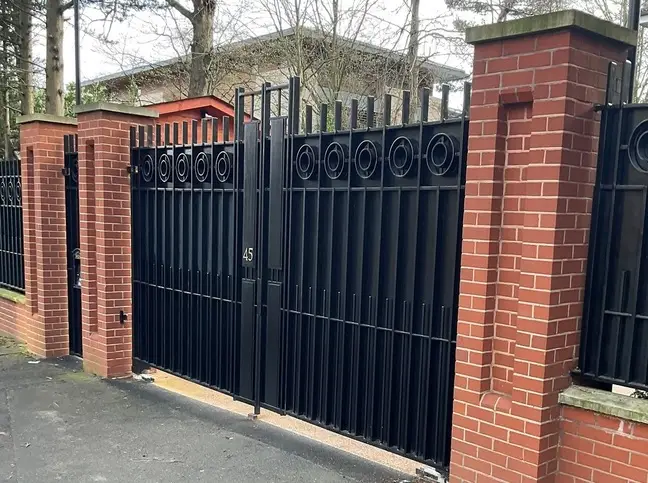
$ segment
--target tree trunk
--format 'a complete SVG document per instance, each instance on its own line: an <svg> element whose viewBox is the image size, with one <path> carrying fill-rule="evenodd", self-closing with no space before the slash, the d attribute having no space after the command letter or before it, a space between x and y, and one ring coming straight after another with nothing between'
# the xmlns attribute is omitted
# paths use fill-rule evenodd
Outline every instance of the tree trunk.
<svg viewBox="0 0 648 483"><path fill-rule="evenodd" d="M419 79L419 61L418 57L419 49L419 12L420 0L411 0L410 24L409 33L407 58L410 71L409 80L409 85L411 105L410 112L412 121L418 120L418 101Z"/></svg>
<svg viewBox="0 0 648 483"><path fill-rule="evenodd" d="M191 58L190 77L188 97L197 97L207 95L207 81L208 77L214 38L213 27L216 3L216 0L194 0L194 12L192 21L193 31L193 40L191 46Z"/></svg>
<svg viewBox="0 0 648 483"><path fill-rule="evenodd" d="M63 12L63 4L61 0L47 0L46 21L46 41L47 45L46 62L46 113L59 116L64 116L64 103L63 62L62 52L64 31Z"/></svg>
<svg viewBox="0 0 648 483"><path fill-rule="evenodd" d="M19 19L20 43L20 57L19 70L21 94L21 113L24 115L32 114L34 110L33 83L32 50L32 0L23 0L23 5L20 12Z"/></svg>

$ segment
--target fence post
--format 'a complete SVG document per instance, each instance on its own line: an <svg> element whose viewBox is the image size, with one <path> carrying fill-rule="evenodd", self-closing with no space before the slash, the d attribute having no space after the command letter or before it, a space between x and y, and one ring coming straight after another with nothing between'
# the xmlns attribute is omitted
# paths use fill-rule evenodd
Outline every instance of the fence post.
<svg viewBox="0 0 648 483"><path fill-rule="evenodd" d="M130 127L139 124L150 124L157 113L147 109L107 103L97 103L77 107L78 130L80 224L80 237L82 277L82 313L84 369L105 377L117 377L130 374L132 366L132 340L130 180L127 169L130 165Z"/></svg>
<svg viewBox="0 0 648 483"><path fill-rule="evenodd" d="M552 481L556 477L560 411L557 395L570 384L570 372L575 366L578 352L593 185L595 178L598 122L593 103L603 101L608 61L623 62L636 37L631 31L580 12L566 11L468 29L466 41L475 45L461 271L451 469L451 481L512 481L519 482Z"/></svg>
<svg viewBox="0 0 648 483"><path fill-rule="evenodd" d="M16 335L26 343L30 351L42 357L54 357L68 354L69 348L67 314L67 278L65 200L64 178L62 172L64 164L63 149L63 136L76 133L76 123L74 119L41 114L19 117L22 182L24 247L25 301L24 315L18 320Z"/></svg>

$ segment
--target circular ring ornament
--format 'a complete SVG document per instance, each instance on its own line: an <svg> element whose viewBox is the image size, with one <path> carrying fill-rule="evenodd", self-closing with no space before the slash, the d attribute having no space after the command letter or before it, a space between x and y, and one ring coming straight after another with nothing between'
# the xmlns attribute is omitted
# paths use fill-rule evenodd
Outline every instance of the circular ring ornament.
<svg viewBox="0 0 648 483"><path fill-rule="evenodd" d="M0 201L3 203L7 202L6 201L7 193L7 189L6 184L4 180L3 179L0 183Z"/></svg>
<svg viewBox="0 0 648 483"><path fill-rule="evenodd" d="M456 139L449 135L444 133L440 133L433 136L426 149L426 163L431 173L437 176L443 176L451 170L458 153Z"/></svg>
<svg viewBox="0 0 648 483"><path fill-rule="evenodd" d="M142 175L144 182L148 182L152 181L154 172L154 165L152 157L149 155L147 155L144 160L142 164Z"/></svg>
<svg viewBox="0 0 648 483"><path fill-rule="evenodd" d="M643 173L648 173L648 119L638 124L632 132L628 145L628 153L632 164L634 168Z"/></svg>
<svg viewBox="0 0 648 483"><path fill-rule="evenodd" d="M208 156L203 152L202 152L197 155L195 162L195 169L196 179L200 182L204 182L207 180L209 172L209 166L210 160Z"/></svg>
<svg viewBox="0 0 648 483"><path fill-rule="evenodd" d="M158 161L158 173L160 181L164 182L168 182L170 178L171 172L171 162L169 157L167 154L163 154Z"/></svg>
<svg viewBox="0 0 648 483"><path fill-rule="evenodd" d="M215 175L219 182L224 183L228 181L230 177L232 169L232 162L231 155L225 151L221 151L217 156L214 165Z"/></svg>
<svg viewBox="0 0 648 483"><path fill-rule="evenodd" d="M16 183L15 192L15 197L17 202L21 202L22 200L22 187L21 182L19 179Z"/></svg>
<svg viewBox="0 0 648 483"><path fill-rule="evenodd" d="M337 142L333 142L326 149L324 157L324 167L327 175L332 179L339 179L342 175L344 171L346 159L346 151L344 146Z"/></svg>
<svg viewBox="0 0 648 483"><path fill-rule="evenodd" d="M14 186L12 181L9 181L7 188L7 196L8 200L10 203L13 202L14 196Z"/></svg>
<svg viewBox="0 0 648 483"><path fill-rule="evenodd" d="M405 177L410 172L414 159L414 148L411 141L407 138L403 136L396 139L392 144L389 151L389 166L392 173L397 177Z"/></svg>
<svg viewBox="0 0 648 483"><path fill-rule="evenodd" d="M375 172L378 162L378 149L372 141L366 140L359 144L355 154L355 166L358 176L364 179L368 179L372 177Z"/></svg>
<svg viewBox="0 0 648 483"><path fill-rule="evenodd" d="M302 180L307 180L311 178L315 170L316 162L316 154L314 149L312 146L305 144L300 147L296 155L295 166L297 174Z"/></svg>
<svg viewBox="0 0 648 483"><path fill-rule="evenodd" d="M176 161L176 175L179 182L186 182L189 177L189 162L188 158L186 154L182 153L178 157Z"/></svg>

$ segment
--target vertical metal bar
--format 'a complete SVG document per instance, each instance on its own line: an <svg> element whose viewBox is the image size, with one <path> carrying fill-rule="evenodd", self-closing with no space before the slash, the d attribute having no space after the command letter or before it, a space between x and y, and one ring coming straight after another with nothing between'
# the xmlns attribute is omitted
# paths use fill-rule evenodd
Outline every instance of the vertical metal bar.
<svg viewBox="0 0 648 483"><path fill-rule="evenodd" d="M429 88L422 88L420 92L421 107L420 108L420 116L421 122L427 122L429 118L429 106L430 92Z"/></svg>
<svg viewBox="0 0 648 483"><path fill-rule="evenodd" d="M229 142L230 140L230 119L228 116L224 116L223 119L223 142ZM235 139L235 140L239 140L236 136L237 136L235 132Z"/></svg>
<svg viewBox="0 0 648 483"><path fill-rule="evenodd" d="M289 114L292 118L292 125L289 129L290 134L299 134L300 130L300 120L301 112L300 108L301 96L301 82L300 77L296 76L292 78L293 82L292 85L293 99L292 112Z"/></svg>
<svg viewBox="0 0 648 483"><path fill-rule="evenodd" d="M350 130L356 129L357 128L358 120L358 100L356 99L352 99L351 102L350 117L349 122L350 126Z"/></svg>
<svg viewBox="0 0 648 483"><path fill-rule="evenodd" d="M367 127L372 129L375 125L375 98L372 96L368 96L367 99Z"/></svg>
<svg viewBox="0 0 648 483"><path fill-rule="evenodd" d="M235 90L235 125L234 138L238 141L243 139L243 127L245 115L244 108L244 89L240 87ZM226 116L223 119L224 126L223 124L224 139L226 142L230 139L225 136L226 125L229 132L229 122L226 122ZM252 112L251 119L255 118Z"/></svg>
<svg viewBox="0 0 648 483"><path fill-rule="evenodd" d="M306 134L310 134L312 133L313 123L312 125L313 119L313 110L311 105L307 105L306 108L306 112L305 116L306 116L305 128Z"/></svg>
<svg viewBox="0 0 648 483"><path fill-rule="evenodd" d="M327 132L328 122L328 107L326 104L322 103L320 107L320 132ZM320 147L320 153L321 151L321 145Z"/></svg>
<svg viewBox="0 0 648 483"><path fill-rule="evenodd" d="M411 98L410 91L405 90L402 94L403 95L402 118L402 124L405 125L410 122L410 108Z"/></svg>
<svg viewBox="0 0 648 483"><path fill-rule="evenodd" d="M391 123L391 112L392 96L385 93L383 103L383 126L389 126Z"/></svg>
<svg viewBox="0 0 648 483"><path fill-rule="evenodd" d="M334 130L337 131L341 130L342 126L342 103L340 100L336 100L334 106Z"/></svg>
<svg viewBox="0 0 648 483"><path fill-rule="evenodd" d="M449 106L449 98L450 86L447 84L443 84L442 87L441 109L440 113L441 121L445 121L448 117L449 109L448 104Z"/></svg>
<svg viewBox="0 0 648 483"><path fill-rule="evenodd" d="M603 268L601 307L598 318L600 328L595 352L597 359L596 364L595 375L600 375L600 370L601 356L603 337L603 328L605 317L605 310L608 299L608 289L610 257L612 237L615 219L614 213L616 212L616 197L619 169L619 152L621 141L623 125L624 106L625 102L628 98L628 90L627 77L629 74L629 65L627 60L622 69L621 76L621 92L618 101L618 116L613 147L614 159L611 200L611 216L609 217L607 229L607 238L605 246L605 260ZM618 342L617 338L609 343L616 347ZM618 329L616 333L618 339Z"/></svg>

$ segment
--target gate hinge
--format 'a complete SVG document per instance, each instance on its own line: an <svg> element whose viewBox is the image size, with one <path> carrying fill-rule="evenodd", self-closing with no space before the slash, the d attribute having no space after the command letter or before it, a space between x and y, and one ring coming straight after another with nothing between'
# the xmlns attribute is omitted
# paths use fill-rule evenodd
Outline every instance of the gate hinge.
<svg viewBox="0 0 648 483"><path fill-rule="evenodd" d="M139 172L139 167L137 166L127 166L126 170L129 175L133 173L138 174Z"/></svg>
<svg viewBox="0 0 648 483"><path fill-rule="evenodd" d="M122 310L120 310L119 315L119 320L122 325L127 321L127 317L126 313Z"/></svg>
<svg viewBox="0 0 648 483"><path fill-rule="evenodd" d="M69 176L70 176L70 168L62 168L61 171L62 175L66 177Z"/></svg>

